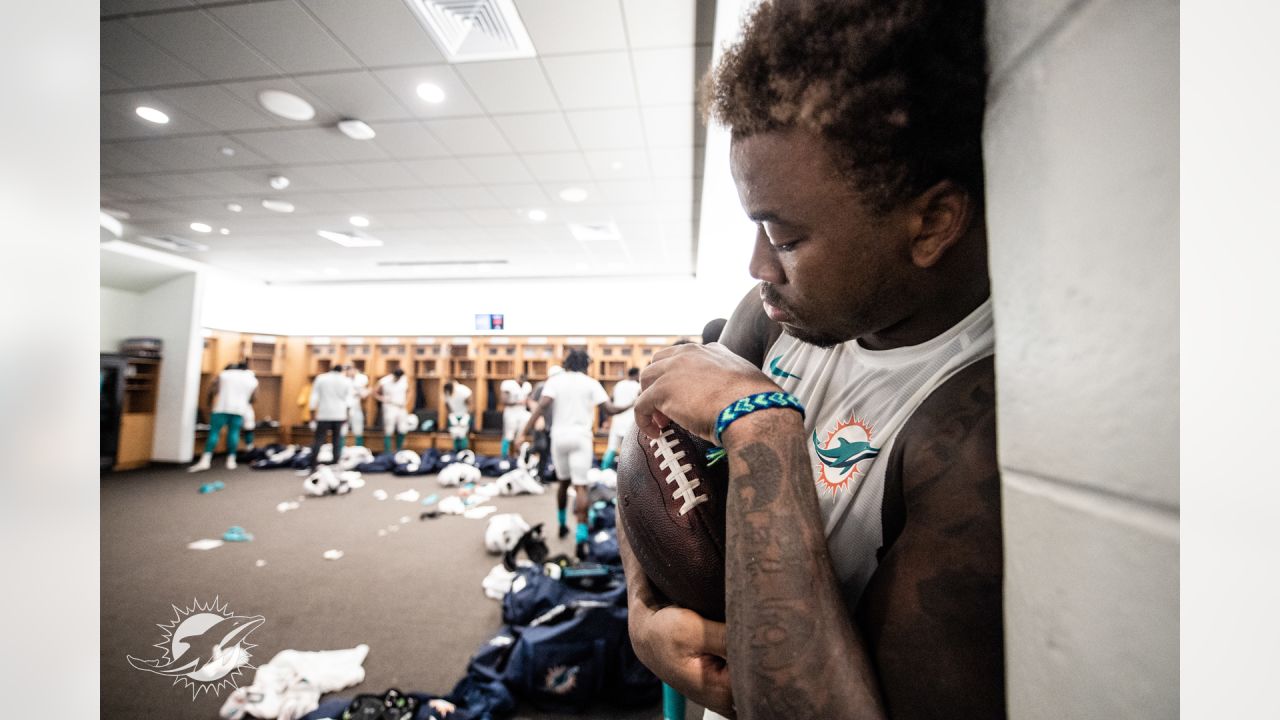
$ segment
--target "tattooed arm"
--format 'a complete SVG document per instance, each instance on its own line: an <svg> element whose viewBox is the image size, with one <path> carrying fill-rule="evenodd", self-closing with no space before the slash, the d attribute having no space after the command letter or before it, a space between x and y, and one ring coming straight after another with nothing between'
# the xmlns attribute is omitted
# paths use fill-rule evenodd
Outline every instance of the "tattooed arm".
<svg viewBox="0 0 1280 720"><path fill-rule="evenodd" d="M999 601L1001 556L991 371L989 360L959 374L934 393L903 432L904 448L887 460L896 465L896 485L885 491L902 495L901 510L885 528L895 533L867 590L857 625L845 605L829 559L800 416L786 409L757 412L736 421L724 434L731 475L727 512L727 601L728 665L738 717L871 718L1001 718L1003 690ZM758 369L719 346L683 346L662 351L641 375L645 390L637 404L637 426L651 436L669 417L705 438L712 432L705 408L720 407L741 396L777 388Z"/></svg>

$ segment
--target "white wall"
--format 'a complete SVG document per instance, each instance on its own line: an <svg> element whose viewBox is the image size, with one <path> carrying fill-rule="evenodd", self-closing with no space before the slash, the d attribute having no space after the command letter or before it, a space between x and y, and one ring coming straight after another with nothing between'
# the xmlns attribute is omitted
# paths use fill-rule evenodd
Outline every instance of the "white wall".
<svg viewBox="0 0 1280 720"><path fill-rule="evenodd" d="M192 458L202 344L200 318L202 301L201 275L192 272L169 281L141 295L137 334L162 338L164 344L159 386L152 460L186 463Z"/></svg>
<svg viewBox="0 0 1280 720"><path fill-rule="evenodd" d="M698 335L706 321L731 313L743 291L689 278L527 281L440 281L416 283L269 285L241 281L217 272L207 272L202 324L206 327L251 332L296 335L414 336L475 334L474 314L504 313L507 334Z"/></svg>
<svg viewBox="0 0 1280 720"><path fill-rule="evenodd" d="M113 353L119 352L119 344L125 338L140 334L133 329L138 319L141 302L141 295L135 292L100 286L100 352Z"/></svg>
<svg viewBox="0 0 1280 720"><path fill-rule="evenodd" d="M1179 705L1179 408L1178 3L1174 0L994 0L988 5L992 76L985 142L997 352L999 447L1004 483L1006 637L1010 718L1177 718Z"/></svg>

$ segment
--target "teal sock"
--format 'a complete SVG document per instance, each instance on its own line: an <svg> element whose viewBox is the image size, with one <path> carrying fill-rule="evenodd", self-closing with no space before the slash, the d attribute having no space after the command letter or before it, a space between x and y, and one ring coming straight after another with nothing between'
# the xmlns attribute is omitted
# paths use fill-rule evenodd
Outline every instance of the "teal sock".
<svg viewBox="0 0 1280 720"><path fill-rule="evenodd" d="M396 446L397 452L402 449L403 449L405 441L405 434L401 433L396 433Z"/></svg>
<svg viewBox="0 0 1280 720"><path fill-rule="evenodd" d="M613 450L608 450L603 457L601 464L601 470L609 470L617 453Z"/></svg>
<svg viewBox="0 0 1280 720"><path fill-rule="evenodd" d="M358 447L364 447L364 439L362 435L355 437L355 445Z"/></svg>
<svg viewBox="0 0 1280 720"><path fill-rule="evenodd" d="M557 514L558 522L560 526L566 526L566 521L567 511L564 509L558 509Z"/></svg>
<svg viewBox="0 0 1280 720"><path fill-rule="evenodd" d="M505 458L508 455L511 443L510 439L503 439L501 444L501 448L500 455Z"/></svg>
<svg viewBox="0 0 1280 720"><path fill-rule="evenodd" d="M587 541L588 537L588 530L586 525L580 522L576 527L576 537L575 542L579 543Z"/></svg>

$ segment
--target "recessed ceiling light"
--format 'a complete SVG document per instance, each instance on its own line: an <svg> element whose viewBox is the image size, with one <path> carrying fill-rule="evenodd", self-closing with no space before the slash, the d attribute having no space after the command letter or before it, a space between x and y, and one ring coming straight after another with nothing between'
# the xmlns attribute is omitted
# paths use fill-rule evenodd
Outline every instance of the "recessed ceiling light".
<svg viewBox="0 0 1280 720"><path fill-rule="evenodd" d="M235 155L236 152L234 148L228 146L224 146L220 148L219 152L224 156L230 157Z"/></svg>
<svg viewBox="0 0 1280 720"><path fill-rule="evenodd" d="M221 228L219 231L220 234L225 236L230 234L230 230L227 228Z"/></svg>
<svg viewBox="0 0 1280 720"><path fill-rule="evenodd" d="M369 227L370 221L365 217L356 215L350 217L349 220L350 224L357 227Z"/></svg>
<svg viewBox="0 0 1280 720"><path fill-rule="evenodd" d="M344 247L352 248L367 247L375 247L382 246L383 242L377 239L351 233L320 230L316 233L321 237L330 240Z"/></svg>
<svg viewBox="0 0 1280 720"><path fill-rule="evenodd" d="M353 119L347 119L339 122L337 126L340 131L349 137L356 140L366 140L373 139L376 135L375 131L367 124L361 120Z"/></svg>
<svg viewBox="0 0 1280 720"><path fill-rule="evenodd" d="M258 93L258 100L263 107L274 114L287 119L299 121L307 121L313 119L316 113L314 107L304 99L290 93L278 90L264 90Z"/></svg>
<svg viewBox="0 0 1280 720"><path fill-rule="evenodd" d="M527 215L530 221L541 222L547 219L547 214L544 210L538 209L534 209L529 211Z"/></svg>
<svg viewBox="0 0 1280 720"><path fill-rule="evenodd" d="M575 187L571 187L560 190L559 197L566 202L576 203L584 201L588 196L587 191L581 188Z"/></svg>
<svg viewBox="0 0 1280 720"><path fill-rule="evenodd" d="M225 205L226 209L232 212L237 213L242 212L243 208L241 204L232 202Z"/></svg>
<svg viewBox="0 0 1280 720"><path fill-rule="evenodd" d="M433 104L437 104L442 103L445 99L445 94L442 88L435 84L428 82L424 82L417 86L416 91L419 97L426 102Z"/></svg>
<svg viewBox="0 0 1280 720"><path fill-rule="evenodd" d="M131 214L127 211L107 207L103 207L100 211L118 220L130 220Z"/></svg>
<svg viewBox="0 0 1280 720"><path fill-rule="evenodd" d="M287 177L279 175L269 177L270 186L274 189L279 190L283 190L289 187L291 183Z"/></svg>
<svg viewBox="0 0 1280 720"><path fill-rule="evenodd" d="M167 124L170 120L169 116L163 112L154 108L147 106L138 106L135 111L137 115L143 119L156 124Z"/></svg>
<svg viewBox="0 0 1280 720"><path fill-rule="evenodd" d="M623 169L624 165L621 161L613 161L610 165L611 169L615 170L619 170Z"/></svg>
<svg viewBox="0 0 1280 720"><path fill-rule="evenodd" d="M200 222L193 222L188 226L193 230L202 233L209 233L212 229L210 225Z"/></svg>
<svg viewBox="0 0 1280 720"><path fill-rule="evenodd" d="M277 212L286 213L290 213L294 211L295 207L291 202L279 200L263 200L261 203L263 208Z"/></svg>

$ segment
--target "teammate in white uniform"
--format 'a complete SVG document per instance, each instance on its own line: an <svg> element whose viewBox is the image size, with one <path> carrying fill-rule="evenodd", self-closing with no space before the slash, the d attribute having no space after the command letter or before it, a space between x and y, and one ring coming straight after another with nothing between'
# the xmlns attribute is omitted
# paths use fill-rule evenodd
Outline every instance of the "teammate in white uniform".
<svg viewBox="0 0 1280 720"><path fill-rule="evenodd" d="M634 425L634 409L628 409L615 416L611 420L608 443L601 464L601 469L611 469L622 440ZM640 392L639 373L639 368L630 368L626 379L619 381L614 387L612 400L615 405L621 407L633 405Z"/></svg>
<svg viewBox="0 0 1280 720"><path fill-rule="evenodd" d="M473 393L468 386L454 379L443 386L448 415L447 420L447 427L452 439L452 446L454 451L467 449L469 444L468 438L470 431L472 418L470 401Z"/></svg>
<svg viewBox="0 0 1280 720"><path fill-rule="evenodd" d="M369 377L353 365L347 367L345 374L352 384L352 391L349 400L349 425L356 446L364 446L364 430L365 424L364 401L370 394Z"/></svg>
<svg viewBox="0 0 1280 720"><path fill-rule="evenodd" d="M327 436L332 441L332 463L338 463L345 441L342 430L349 416L352 383L341 365L335 365L330 371L317 376L313 383L309 405L313 411L317 426L313 440L310 462L310 470L314 471L318 467L320 450Z"/></svg>
<svg viewBox="0 0 1280 720"><path fill-rule="evenodd" d="M213 450L217 445L222 429L227 428L227 451L226 468L236 469L236 457L244 415L251 411L251 405L258 383L256 377L243 365L228 365L226 369L214 380L209 389L211 412L210 428L204 450L198 461L187 469L191 473L210 469Z"/></svg>
<svg viewBox="0 0 1280 720"><path fill-rule="evenodd" d="M381 416L384 433L384 452L398 452L403 446L405 435L399 432L400 419L406 414L408 391L408 380L404 375L403 369L397 367L393 372L380 379L374 392L375 397L381 404Z"/></svg>
<svg viewBox="0 0 1280 720"><path fill-rule="evenodd" d="M571 481L576 487L575 516L577 520L576 543L587 541L587 480L593 457L593 422L596 407L602 405L608 414L616 415L631 406L620 407L611 402L599 382L585 374L591 360L585 351L575 349L570 352L564 364L565 372L548 378L543 387L539 401L522 432L522 441L527 441L538 418L545 413L551 413L551 449L557 478L560 482L557 502L560 538L567 535L566 512L568 487Z"/></svg>
<svg viewBox="0 0 1280 720"><path fill-rule="evenodd" d="M726 624L660 602L621 537L628 580L631 640L639 658L658 676L705 707L744 718L1005 718L1000 487L996 453L993 336L984 221L981 129L985 99L984 4L977 0L764 0L753 12L737 45L726 52L711 82L710 114L732 132L729 160L744 212L757 226L748 270L761 284L739 304L718 345L689 344L660 351L644 371L635 415L639 431L652 438L668 420L722 445L728 458ZM788 407L785 391L798 398L806 413Z"/></svg>
<svg viewBox="0 0 1280 720"><path fill-rule="evenodd" d="M522 374L515 379L504 379L500 386L500 392L503 404L503 429L501 455L505 457L514 457L512 442L529 417L528 401L533 389L526 376Z"/></svg>

